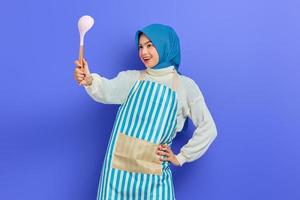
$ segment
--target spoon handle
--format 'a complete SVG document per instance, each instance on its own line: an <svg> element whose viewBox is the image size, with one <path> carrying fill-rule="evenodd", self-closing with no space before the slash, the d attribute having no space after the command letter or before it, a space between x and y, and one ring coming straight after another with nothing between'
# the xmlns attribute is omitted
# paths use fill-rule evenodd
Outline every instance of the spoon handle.
<svg viewBox="0 0 300 200"><path fill-rule="evenodd" d="M79 62L82 67L82 69L84 69L83 62L83 49L84 51L83 45L80 45L79 54Z"/></svg>

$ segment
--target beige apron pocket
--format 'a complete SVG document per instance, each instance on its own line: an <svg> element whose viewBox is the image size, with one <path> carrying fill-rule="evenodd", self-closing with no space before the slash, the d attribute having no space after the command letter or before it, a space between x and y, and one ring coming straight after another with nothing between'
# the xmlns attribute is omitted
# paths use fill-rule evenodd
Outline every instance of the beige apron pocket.
<svg viewBox="0 0 300 200"><path fill-rule="evenodd" d="M150 174L162 175L162 166L159 157L156 153L158 146L158 144L151 143L144 140L129 136L119 132L115 148L115 151L113 155L112 166L114 168L131 172L135 172L139 173Z"/></svg>

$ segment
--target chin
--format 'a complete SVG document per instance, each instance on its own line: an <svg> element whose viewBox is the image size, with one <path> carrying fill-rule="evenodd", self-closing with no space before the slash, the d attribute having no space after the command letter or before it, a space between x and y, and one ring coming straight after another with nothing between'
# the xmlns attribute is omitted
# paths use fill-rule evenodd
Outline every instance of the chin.
<svg viewBox="0 0 300 200"><path fill-rule="evenodd" d="M145 64L144 64L146 68L153 68L154 66L155 65Z"/></svg>

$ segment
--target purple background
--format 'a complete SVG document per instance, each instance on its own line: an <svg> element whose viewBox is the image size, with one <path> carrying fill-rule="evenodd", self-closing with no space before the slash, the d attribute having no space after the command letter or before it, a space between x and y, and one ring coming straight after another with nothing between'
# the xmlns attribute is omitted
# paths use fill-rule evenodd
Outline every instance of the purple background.
<svg viewBox="0 0 300 200"><path fill-rule="evenodd" d="M166 0L136 1L65 1L53 0L49 1L26 0L22 1L6 1L1 3L1 75L2 82L0 87L1 101L0 119L1 123L0 146L0 199L7 200L25 199L29 200L92 200L96 198L99 177L101 168L117 109L117 105L107 105L95 103L73 79L74 61L78 57L79 37L77 29L77 21L81 15L89 14L95 18L95 25L86 36L86 57L90 65L90 70L109 78L116 76L119 71L130 69L143 69L134 42L134 35L136 30L151 23L164 23L173 26L181 39L182 57L181 72L195 80L201 89L218 128L218 137L205 155L195 162L187 163L182 167L172 167L177 200L193 199L214 200L247 200L284 199L293 200L300 199L299 113L300 57L300 2L296 0L275 1L271 0L262 1L258 0L199 1L195 0L177 1ZM190 122L188 130L178 134L173 143L173 151L177 153L192 135L194 128Z"/></svg>

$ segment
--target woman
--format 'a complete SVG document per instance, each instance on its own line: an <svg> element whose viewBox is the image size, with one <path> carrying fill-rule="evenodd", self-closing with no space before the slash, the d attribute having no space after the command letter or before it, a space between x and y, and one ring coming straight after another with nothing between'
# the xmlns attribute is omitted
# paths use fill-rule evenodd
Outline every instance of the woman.
<svg viewBox="0 0 300 200"><path fill-rule="evenodd" d="M136 32L136 42L139 49L139 56L147 70L129 70L120 72L117 77L109 80L95 73L90 74L86 60L83 67L76 60L75 78L79 84L84 85L87 92L95 101L108 104L120 104L108 146L103 165L100 179L97 200L130 198L135 199L175 199L172 175L169 165L171 163L176 166L181 166L186 162L194 161L203 155L217 135L215 124L206 105L202 94L195 82L186 76L181 75L178 71L180 60L180 46L178 36L171 27L160 24L152 24ZM176 156L171 149L172 140L182 128L187 117L191 119L196 128L192 138L180 150Z"/></svg>

